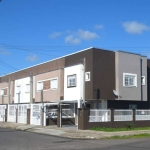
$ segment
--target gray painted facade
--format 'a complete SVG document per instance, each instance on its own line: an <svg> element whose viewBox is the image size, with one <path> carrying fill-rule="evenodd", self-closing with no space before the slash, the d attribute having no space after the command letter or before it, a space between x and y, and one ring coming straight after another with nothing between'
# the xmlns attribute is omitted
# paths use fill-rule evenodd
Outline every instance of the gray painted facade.
<svg viewBox="0 0 150 150"><path fill-rule="evenodd" d="M116 52L115 53L115 58L116 82L116 90L119 96L117 99L120 100L130 100L143 101L147 101L147 58L143 56L135 54L118 51ZM137 86L130 87L124 86L123 82L124 80L123 75L124 73L135 74L137 75ZM145 85L141 85L141 76L145 76Z"/></svg>

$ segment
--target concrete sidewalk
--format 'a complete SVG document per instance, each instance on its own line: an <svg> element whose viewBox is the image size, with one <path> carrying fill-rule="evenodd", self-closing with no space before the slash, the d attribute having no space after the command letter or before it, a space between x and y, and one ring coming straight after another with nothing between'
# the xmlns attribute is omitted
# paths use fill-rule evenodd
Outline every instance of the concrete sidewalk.
<svg viewBox="0 0 150 150"><path fill-rule="evenodd" d="M55 126L48 126L44 127L35 125L29 125L16 123L4 122L0 122L0 128L10 128L24 131L33 132L37 133L50 135L62 137L69 138L87 139L99 139L107 137L118 136L133 135L143 133L149 133L150 135L150 130L146 130L128 131L110 132L95 131L87 130L77 130L77 128L73 127L68 127L58 128Z"/></svg>

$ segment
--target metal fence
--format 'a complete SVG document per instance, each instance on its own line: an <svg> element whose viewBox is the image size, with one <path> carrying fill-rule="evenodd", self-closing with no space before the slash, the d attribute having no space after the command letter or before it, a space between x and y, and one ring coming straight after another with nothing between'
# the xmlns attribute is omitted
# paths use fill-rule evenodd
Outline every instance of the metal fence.
<svg viewBox="0 0 150 150"><path fill-rule="evenodd" d="M62 109L62 118L74 118L75 116L74 109Z"/></svg>
<svg viewBox="0 0 150 150"><path fill-rule="evenodd" d="M150 110L135 110L135 120L150 120Z"/></svg>
<svg viewBox="0 0 150 150"><path fill-rule="evenodd" d="M114 121L132 121L133 119L133 117L132 110L114 110Z"/></svg>
<svg viewBox="0 0 150 150"><path fill-rule="evenodd" d="M89 123L90 122L107 122L111 121L111 111L109 110L104 110L94 109L90 109Z"/></svg>
<svg viewBox="0 0 150 150"><path fill-rule="evenodd" d="M42 125L42 104L31 104L31 111L30 124L38 125Z"/></svg>
<svg viewBox="0 0 150 150"><path fill-rule="evenodd" d="M27 122L27 109L30 108L30 104L21 104L19 105L18 106L18 123L22 123L26 124Z"/></svg>
<svg viewBox="0 0 150 150"><path fill-rule="evenodd" d="M0 105L0 121L3 122L5 121L5 113L6 105Z"/></svg>
<svg viewBox="0 0 150 150"><path fill-rule="evenodd" d="M57 118L57 109L48 109L46 112L46 117L53 118Z"/></svg>

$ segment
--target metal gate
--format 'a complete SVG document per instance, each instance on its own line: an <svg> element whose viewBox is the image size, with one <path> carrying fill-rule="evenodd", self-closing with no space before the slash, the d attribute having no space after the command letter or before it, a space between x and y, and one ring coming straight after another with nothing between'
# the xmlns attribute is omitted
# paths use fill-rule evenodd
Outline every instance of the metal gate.
<svg viewBox="0 0 150 150"><path fill-rule="evenodd" d="M30 119L31 124L38 125L42 125L42 104L31 104L31 121Z"/></svg>
<svg viewBox="0 0 150 150"><path fill-rule="evenodd" d="M16 122L16 113L17 105L8 105L8 117L7 121L10 122Z"/></svg>
<svg viewBox="0 0 150 150"><path fill-rule="evenodd" d="M21 104L19 105L18 106L18 123L28 124L27 123L27 109L31 107L30 106L29 104Z"/></svg>
<svg viewBox="0 0 150 150"><path fill-rule="evenodd" d="M0 121L3 122L5 121L5 113L6 105L0 105Z"/></svg>

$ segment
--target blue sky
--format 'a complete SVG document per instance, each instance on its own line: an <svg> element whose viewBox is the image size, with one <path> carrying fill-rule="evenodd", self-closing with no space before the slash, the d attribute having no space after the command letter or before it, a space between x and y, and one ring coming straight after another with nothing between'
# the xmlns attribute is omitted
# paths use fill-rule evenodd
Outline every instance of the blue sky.
<svg viewBox="0 0 150 150"><path fill-rule="evenodd" d="M121 50L133 52L148 56L150 59L150 8L149 10L150 0L77 0L4 0L0 1L0 75L3 75L13 71L41 63L45 61L90 47L97 47L112 50Z"/></svg>

